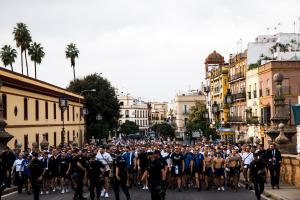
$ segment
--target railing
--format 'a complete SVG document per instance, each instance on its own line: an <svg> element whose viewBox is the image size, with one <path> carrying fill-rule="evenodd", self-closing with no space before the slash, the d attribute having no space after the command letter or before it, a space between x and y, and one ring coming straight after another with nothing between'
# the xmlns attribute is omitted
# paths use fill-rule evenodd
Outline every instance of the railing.
<svg viewBox="0 0 300 200"><path fill-rule="evenodd" d="M235 81L233 80L241 79L245 78L245 74L240 72L240 73L235 74L231 76L230 77L230 81Z"/></svg>
<svg viewBox="0 0 300 200"><path fill-rule="evenodd" d="M260 122L259 117L257 116L253 116L246 119L247 124L259 124Z"/></svg>
<svg viewBox="0 0 300 200"><path fill-rule="evenodd" d="M245 122L245 120L243 116L229 116L229 117L228 121L231 122L237 122L241 123Z"/></svg>
<svg viewBox="0 0 300 200"><path fill-rule="evenodd" d="M246 99L246 92L245 91L235 94L233 94L233 99L234 101L244 99Z"/></svg>

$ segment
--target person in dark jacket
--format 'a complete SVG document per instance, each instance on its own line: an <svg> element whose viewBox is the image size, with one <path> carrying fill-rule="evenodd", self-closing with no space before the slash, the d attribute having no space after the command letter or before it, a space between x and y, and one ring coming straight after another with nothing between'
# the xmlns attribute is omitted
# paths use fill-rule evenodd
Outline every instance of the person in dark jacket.
<svg viewBox="0 0 300 200"><path fill-rule="evenodd" d="M260 200L261 198L261 194L263 193L264 189L264 183L266 175L265 166L265 164L263 158L260 158L258 153L256 153L252 155L254 159L253 161L250 165L249 167L250 169L250 174L251 180L254 186L255 190L255 194L257 198L257 200Z"/></svg>
<svg viewBox="0 0 300 200"><path fill-rule="evenodd" d="M39 196L40 190L42 183L43 177L46 171L44 165L42 161L38 160L38 153L34 152L33 151L32 156L33 156L31 161L30 162L28 166L31 171L31 182L34 196L34 200L39 200Z"/></svg>
<svg viewBox="0 0 300 200"><path fill-rule="evenodd" d="M275 144L271 144L269 149L266 154L266 158L268 161L269 172L270 171L272 190L273 189L275 188L275 184L277 187L277 189L279 189L279 185L280 171L282 159L281 152L276 148Z"/></svg>

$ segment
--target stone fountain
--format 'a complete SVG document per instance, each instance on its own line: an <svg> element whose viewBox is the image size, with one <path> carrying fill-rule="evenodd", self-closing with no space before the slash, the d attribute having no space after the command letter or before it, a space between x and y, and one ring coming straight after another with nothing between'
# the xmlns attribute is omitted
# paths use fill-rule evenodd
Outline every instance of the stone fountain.
<svg viewBox="0 0 300 200"><path fill-rule="evenodd" d="M293 143L292 138L296 133L296 131L295 127L288 126L287 124L290 119L289 114L287 111L287 105L285 102L285 98L283 94L282 86L282 82L284 78L283 74L279 73L275 73L273 77L273 79L276 85L276 93L274 97L274 107L273 116L271 119L271 127L267 130L265 132L272 140L272 142L276 142L282 153L296 153L296 145Z"/></svg>

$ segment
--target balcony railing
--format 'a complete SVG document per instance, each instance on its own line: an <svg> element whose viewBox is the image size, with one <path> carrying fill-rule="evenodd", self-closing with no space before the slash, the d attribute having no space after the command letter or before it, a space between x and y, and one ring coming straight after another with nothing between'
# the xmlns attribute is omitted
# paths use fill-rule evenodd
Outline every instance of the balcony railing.
<svg viewBox="0 0 300 200"><path fill-rule="evenodd" d="M257 116L253 116L246 119L247 124L255 124L255 125L260 123L259 117Z"/></svg>
<svg viewBox="0 0 300 200"><path fill-rule="evenodd" d="M240 79L244 79L245 78L245 74L243 73L238 73L236 74L235 74L231 76L230 77L230 81L234 81Z"/></svg>
<svg viewBox="0 0 300 200"><path fill-rule="evenodd" d="M233 94L233 99L234 101L239 100L247 99L246 98L246 92L244 91L236 94Z"/></svg>
<svg viewBox="0 0 300 200"><path fill-rule="evenodd" d="M229 116L229 117L228 121L231 122L241 123L245 122L245 120L243 116Z"/></svg>

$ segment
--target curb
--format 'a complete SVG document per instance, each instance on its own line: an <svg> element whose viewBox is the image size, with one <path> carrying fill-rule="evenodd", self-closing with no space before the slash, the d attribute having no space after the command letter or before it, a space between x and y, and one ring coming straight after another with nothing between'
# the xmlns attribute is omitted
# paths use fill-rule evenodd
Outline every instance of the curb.
<svg viewBox="0 0 300 200"><path fill-rule="evenodd" d="M5 189L2 194L2 195L6 195L13 192L17 191L17 187L12 187Z"/></svg>

